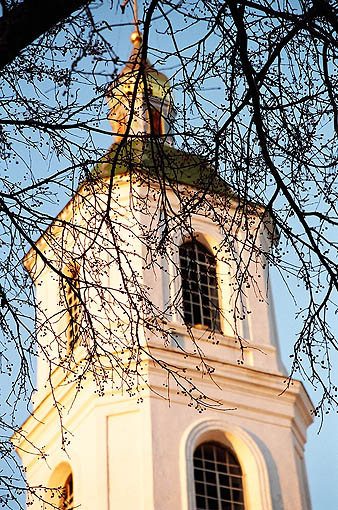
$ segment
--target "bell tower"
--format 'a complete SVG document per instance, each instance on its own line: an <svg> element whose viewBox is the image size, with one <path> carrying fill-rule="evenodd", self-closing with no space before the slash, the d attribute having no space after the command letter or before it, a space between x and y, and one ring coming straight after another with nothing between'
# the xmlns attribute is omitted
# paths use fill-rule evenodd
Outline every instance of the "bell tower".
<svg viewBox="0 0 338 510"><path fill-rule="evenodd" d="M272 297L268 285L268 266L263 255L276 240L273 224L263 206L255 204L243 208L232 190L204 159L174 148L171 129L174 115L169 79L154 69L143 54L141 34L132 34L133 51L127 64L108 91L109 117L116 139L106 156L97 164L90 178L84 183L23 261L36 286L38 363L34 411L13 439L23 462L32 492L28 497L31 510L59 508L146 510L305 510L311 509L303 454L307 428L311 421L311 403L300 381L294 381L285 392L286 373L281 361ZM236 293L239 257L247 269L242 293ZM188 217L184 228L178 219Z"/></svg>

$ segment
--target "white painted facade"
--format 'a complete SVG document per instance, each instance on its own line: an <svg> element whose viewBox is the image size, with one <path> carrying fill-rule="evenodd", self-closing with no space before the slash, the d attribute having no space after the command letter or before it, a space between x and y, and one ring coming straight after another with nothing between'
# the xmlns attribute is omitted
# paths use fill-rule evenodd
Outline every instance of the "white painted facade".
<svg viewBox="0 0 338 510"><path fill-rule="evenodd" d="M242 353L237 340L233 316L231 260L222 246L223 236L213 219L204 210L192 215L192 227L200 242L217 255L217 271L223 331L210 339L208 330L193 329L194 345L180 316L169 304L180 294L180 280L175 269L179 244L185 240L180 233L172 233L172 261L160 260L156 270L144 269L145 246L142 242L142 228L158 215L158 186L153 182L151 191L137 180L131 185L129 175L120 175L114 181L110 215L114 219L120 244L129 252L128 263L138 271L152 301L161 310L167 310L167 327L176 333L177 344L164 345L163 339L140 330L140 343L150 355L143 354L140 363L144 375L135 392L128 392L118 379L99 396L93 376L88 373L79 390L76 378L77 367L85 364L89 346L76 346L73 375L61 367L66 352L65 323L64 305L60 301L60 281L41 257L32 251L26 256L25 264L36 284L36 298L41 311L38 319L39 351L37 390L34 400L34 413L23 426L24 434L14 436L31 487L36 487L36 497L29 496L32 510L58 508L58 496L45 488L62 487L69 473L74 473L74 507L86 510L196 510L192 458L196 446L207 441L215 441L228 447L235 453L242 468L245 510L307 510L311 509L304 462L304 447L307 427L311 422L311 403L301 383L295 380L286 391L286 374L281 361L274 316L273 297L258 299L256 289L248 288L243 307L250 312L240 326L245 348ZM93 313L94 327L113 350L111 331L120 331L124 320L128 331L128 316L119 311L120 327L113 313L115 297L121 303L127 298L118 292L122 274L116 265L109 231L103 225L96 243L91 243L96 228L105 209L109 177L90 189L85 185L60 214L51 228L36 244L47 261L58 260L61 245L66 248L65 257L87 252L81 276L88 282L96 278L90 273L91 261L102 260L101 285L108 290L106 297L108 312L100 309L94 283L83 297ZM164 369L152 361L153 357L185 371L204 395L222 403L222 408L207 408L200 413L177 388ZM251 260L251 273L256 275L261 296L267 296L268 275L262 259ZM253 233L259 231L257 243L270 244L269 223L257 220L252 226ZM211 377L197 368L201 360L196 351L196 344L203 353L203 360L215 370ZM149 193L147 213L140 211L136 196ZM173 192L167 191L173 213L178 213L181 206ZM61 226L64 219L75 225L76 235ZM60 412L67 444L62 448ZM238 250L246 242L238 231ZM188 196L195 190L182 185ZM99 257L96 252L100 246L106 248ZM87 235L79 235L82 225Z"/></svg>

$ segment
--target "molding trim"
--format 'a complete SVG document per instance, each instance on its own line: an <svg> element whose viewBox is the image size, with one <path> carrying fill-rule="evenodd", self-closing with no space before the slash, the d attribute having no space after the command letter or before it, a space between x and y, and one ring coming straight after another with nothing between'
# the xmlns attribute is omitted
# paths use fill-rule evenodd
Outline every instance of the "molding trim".
<svg viewBox="0 0 338 510"><path fill-rule="evenodd" d="M195 423L189 428L186 431L182 438L180 446L180 464L182 493L182 510L195 510L194 488L193 455L195 449L201 442L216 440L231 448L235 453L241 466L243 474L243 485L246 510L277 510L272 504L269 474L267 464L263 454L257 443L254 439L248 432L224 419L209 419Z"/></svg>

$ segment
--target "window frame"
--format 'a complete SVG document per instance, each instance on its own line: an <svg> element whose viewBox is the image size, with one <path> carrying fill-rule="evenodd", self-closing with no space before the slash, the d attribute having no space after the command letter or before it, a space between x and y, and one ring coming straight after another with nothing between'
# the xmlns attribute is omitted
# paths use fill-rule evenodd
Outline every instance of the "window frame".
<svg viewBox="0 0 338 510"><path fill-rule="evenodd" d="M193 238L180 243L178 254L178 261L181 280L180 291L181 289L182 314L183 320L186 325L199 329L206 329L218 333L222 333L221 295L217 272L217 261L211 250L202 243ZM195 256L194 261L191 257L190 262L195 263L197 278L195 281L184 278L184 271L190 271L188 263L186 269L182 264L182 259L189 260L187 254L184 256L181 252L186 247L193 249ZM201 271L201 267L208 265L201 260L197 259L201 257L209 258L213 262L211 271ZM187 281L198 286L207 288L208 292L203 293L200 287L197 291L186 285ZM199 303L193 301L193 294L198 297ZM210 284L211 279L215 279L215 285ZM194 308L196 310L198 305L199 311L195 315ZM187 304L190 304L190 311L187 311ZM210 318L206 317L210 310ZM191 314L191 320L186 316ZM189 299L186 298L189 293Z"/></svg>
<svg viewBox="0 0 338 510"><path fill-rule="evenodd" d="M245 510L243 474L240 464L233 450L223 444L216 441L206 441L201 443L194 449L193 456L194 482L194 498L196 510L222 510L225 504L231 510ZM238 499L234 498L237 493Z"/></svg>

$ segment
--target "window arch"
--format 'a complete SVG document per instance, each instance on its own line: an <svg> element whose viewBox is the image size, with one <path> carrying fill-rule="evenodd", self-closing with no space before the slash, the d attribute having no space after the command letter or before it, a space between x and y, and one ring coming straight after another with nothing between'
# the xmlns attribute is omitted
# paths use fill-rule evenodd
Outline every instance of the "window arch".
<svg viewBox="0 0 338 510"><path fill-rule="evenodd" d="M197 327L203 327L215 330L220 331L220 318L218 298L218 290L216 272L216 261L214 256L199 242L194 240L180 245L179 252L180 264L182 283L183 305L184 319L187 324Z"/></svg>
<svg viewBox="0 0 338 510"><path fill-rule="evenodd" d="M195 449L193 458L194 474L195 498L195 510L244 510L244 499L243 494L242 471L239 462L231 450L216 442L208 442L200 445Z"/></svg>

